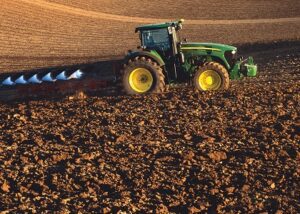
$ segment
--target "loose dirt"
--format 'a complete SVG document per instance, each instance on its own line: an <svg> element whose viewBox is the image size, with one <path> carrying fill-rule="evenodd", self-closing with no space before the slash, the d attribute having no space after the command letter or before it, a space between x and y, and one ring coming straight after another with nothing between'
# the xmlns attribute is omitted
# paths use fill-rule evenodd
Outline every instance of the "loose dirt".
<svg viewBox="0 0 300 214"><path fill-rule="evenodd" d="M189 41L208 42L217 42L231 44L238 44L284 40L296 40L300 38L299 5L297 0L287 0L284 4L280 1L262 1L233 2L222 1L210 3L202 1L193 1L186 0L174 5L167 1L157 9L157 1L138 1L126 1L122 2L112 1L70 1L20 0L2 1L0 11L0 73L7 72L17 72L21 70L29 70L44 67L66 65L98 61L124 55L127 50L136 48L139 44L138 35L134 34L135 27L144 23L150 23L185 18L187 22L182 33L182 38L186 37ZM168 8L172 4L172 11ZM253 9L249 11L250 5Z"/></svg>
<svg viewBox="0 0 300 214"><path fill-rule="evenodd" d="M99 212L104 213L124 211L131 212L174 213L298 213L300 209L299 203L300 125L300 57L298 49L291 49L279 55L263 49L258 60L260 73L257 78L233 81L228 91L203 93L197 92L191 87L172 88L164 94L141 96L94 96L70 97L48 100L35 100L0 104L0 212L32 212L38 213L48 211L69 212ZM135 27L141 23L181 18L190 19L181 35L192 41L205 41L238 44L284 40L296 40L300 38L299 5L297 0L277 1L221 1L215 2L182 0L175 5L167 0L157 8L157 1L122 1L90 0L84 1L36 0L2 1L0 11L0 72L13 72L26 69L91 62L122 55L138 45L138 37L133 33Z"/></svg>
<svg viewBox="0 0 300 214"><path fill-rule="evenodd" d="M300 59L299 52L267 56L259 62L260 73L257 78L233 81L229 91L201 93L189 87L171 88L169 92L157 95L137 96L91 96L84 99L75 99L68 97L57 100L36 100L0 105L0 210L12 212L26 211L39 213L46 210L65 212L115 212L119 211L165 213L171 212L182 213L256 213L260 212L277 213L295 213L299 211L300 148L299 144L300 138Z"/></svg>

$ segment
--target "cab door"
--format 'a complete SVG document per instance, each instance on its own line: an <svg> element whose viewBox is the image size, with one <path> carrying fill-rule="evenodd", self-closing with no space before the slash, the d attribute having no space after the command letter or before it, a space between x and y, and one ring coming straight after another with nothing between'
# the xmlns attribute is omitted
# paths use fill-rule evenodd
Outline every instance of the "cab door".
<svg viewBox="0 0 300 214"><path fill-rule="evenodd" d="M176 36L176 32L174 27L170 27L166 28L154 29L149 30L145 30L141 32L142 46L147 50L154 50L158 52L163 59L165 63L165 73L166 71L168 82L173 81L177 79L176 64L176 60L177 46L174 42L174 36Z"/></svg>

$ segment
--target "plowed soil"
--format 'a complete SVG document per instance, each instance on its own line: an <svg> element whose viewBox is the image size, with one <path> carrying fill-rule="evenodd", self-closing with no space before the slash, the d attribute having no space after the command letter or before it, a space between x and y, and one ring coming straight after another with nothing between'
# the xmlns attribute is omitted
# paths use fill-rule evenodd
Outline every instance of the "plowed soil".
<svg viewBox="0 0 300 214"><path fill-rule="evenodd" d="M296 42L282 48L281 55L274 52L271 45L267 51L262 47L255 57L258 61L260 73L257 78L233 81L228 91L201 93L188 86L170 89L165 94L140 96L85 96L80 98L72 96L58 99L36 100L0 104L0 211L7 213L33 212L86 213L175 213L299 213L300 183L300 113L300 63L299 46ZM0 72L13 72L43 67L75 64L109 59L122 55L129 49L134 49L138 44L138 36L133 33L137 25L183 18L188 19L181 35L191 41L203 41L238 44L300 39L300 5L297 0L273 1L195 1L141 1L89 0L82 1L40 0L12 0L0 2ZM251 46L241 48L247 54L253 51Z"/></svg>
<svg viewBox="0 0 300 214"><path fill-rule="evenodd" d="M58 100L37 100L0 105L0 210L11 212L29 212L58 211L62 213L74 212L91 213L128 212L166 213L170 212L181 213L298 213L300 209L299 203L300 193L300 145L300 56L298 52L275 56L267 56L259 62L260 75L256 78L233 82L229 91L203 93L197 92L191 87L172 88L166 93L157 95L137 96L91 96L84 99L75 99L71 97Z"/></svg>
<svg viewBox="0 0 300 214"><path fill-rule="evenodd" d="M38 0L11 0L1 2L0 13L0 73L7 72L13 72L43 67L75 64L103 60L118 56L123 56L127 50L136 48L139 44L138 37L134 32L135 27L142 24L166 21L182 18L187 19L182 36L188 38L189 41L210 42L216 42L232 44L238 44L260 42L268 42L280 40L296 40L300 38L300 23L299 4L297 0L275 1L222 1L214 2L185 0L178 2L165 1L161 3L157 1L108 1L104 0L98 1L94 0L82 1Z"/></svg>

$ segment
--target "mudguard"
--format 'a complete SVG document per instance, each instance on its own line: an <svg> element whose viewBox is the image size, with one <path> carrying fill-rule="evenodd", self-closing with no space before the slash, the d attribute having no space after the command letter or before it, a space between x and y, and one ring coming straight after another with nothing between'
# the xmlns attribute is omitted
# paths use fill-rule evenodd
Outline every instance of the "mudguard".
<svg viewBox="0 0 300 214"><path fill-rule="evenodd" d="M165 64L165 63L158 53L155 51L138 51L134 52L130 52L126 55L125 60L125 62L127 62L131 59L134 59L135 57L142 56L146 56L153 59L153 60L159 64L159 66L164 66Z"/></svg>

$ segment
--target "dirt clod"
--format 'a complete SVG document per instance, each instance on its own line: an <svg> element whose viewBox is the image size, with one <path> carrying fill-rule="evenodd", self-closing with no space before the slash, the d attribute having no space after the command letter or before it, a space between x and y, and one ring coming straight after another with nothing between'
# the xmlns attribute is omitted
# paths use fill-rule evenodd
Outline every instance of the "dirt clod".
<svg viewBox="0 0 300 214"><path fill-rule="evenodd" d="M211 160L213 160L217 162L227 159L227 156L225 152L221 151L220 152L216 151L215 152L211 152L207 155L209 156Z"/></svg>
<svg viewBox="0 0 300 214"><path fill-rule="evenodd" d="M8 183L6 182L4 182L1 186L1 190L5 192L9 192L10 191L10 187Z"/></svg>

